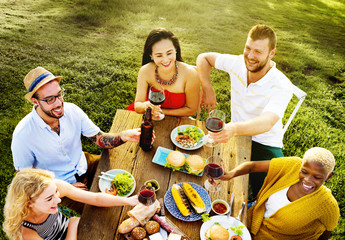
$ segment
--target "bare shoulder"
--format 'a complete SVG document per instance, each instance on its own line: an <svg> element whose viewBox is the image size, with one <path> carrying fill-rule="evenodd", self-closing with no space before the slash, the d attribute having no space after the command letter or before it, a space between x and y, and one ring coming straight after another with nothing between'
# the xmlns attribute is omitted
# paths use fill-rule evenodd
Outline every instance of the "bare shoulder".
<svg viewBox="0 0 345 240"><path fill-rule="evenodd" d="M138 74L138 84L143 84L145 82L149 84L151 84L151 82L154 78L155 70L155 64L151 62L150 62L141 67Z"/></svg>
<svg viewBox="0 0 345 240"><path fill-rule="evenodd" d="M33 230L25 227L21 227L21 231L23 240L42 240L42 238L38 235L36 231Z"/></svg>
<svg viewBox="0 0 345 240"><path fill-rule="evenodd" d="M155 64L153 62L149 62L151 63L148 63L142 66L139 71L140 74L148 74L153 73L151 72L155 70Z"/></svg>
<svg viewBox="0 0 345 240"><path fill-rule="evenodd" d="M198 79L196 66L187 64L183 62L179 62L179 66L182 71L183 71L185 76L189 79L196 79L196 80Z"/></svg>

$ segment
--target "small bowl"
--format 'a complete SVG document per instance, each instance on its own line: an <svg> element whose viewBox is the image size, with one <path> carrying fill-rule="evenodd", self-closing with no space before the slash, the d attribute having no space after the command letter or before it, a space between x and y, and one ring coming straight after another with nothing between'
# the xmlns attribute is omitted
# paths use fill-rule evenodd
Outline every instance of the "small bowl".
<svg viewBox="0 0 345 240"><path fill-rule="evenodd" d="M156 193L160 188L160 186L157 180L153 179L147 181L143 184L145 185L152 186L155 190Z"/></svg>
<svg viewBox="0 0 345 240"><path fill-rule="evenodd" d="M228 213L230 209L229 204L225 201L221 199L217 199L213 201L211 205L212 210L215 214L222 215L226 214ZM226 211L224 213L220 213L216 211L215 212L214 205L218 203L222 204L226 207Z"/></svg>

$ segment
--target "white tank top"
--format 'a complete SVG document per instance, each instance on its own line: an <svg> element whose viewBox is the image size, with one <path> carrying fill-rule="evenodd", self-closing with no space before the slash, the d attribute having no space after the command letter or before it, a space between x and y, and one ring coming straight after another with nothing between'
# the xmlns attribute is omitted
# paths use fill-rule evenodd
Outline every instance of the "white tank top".
<svg viewBox="0 0 345 240"><path fill-rule="evenodd" d="M288 200L287 193L290 187L288 187L286 188L281 190L275 193L270 196L265 204L265 211L264 218L268 218L272 215L278 210L292 202Z"/></svg>

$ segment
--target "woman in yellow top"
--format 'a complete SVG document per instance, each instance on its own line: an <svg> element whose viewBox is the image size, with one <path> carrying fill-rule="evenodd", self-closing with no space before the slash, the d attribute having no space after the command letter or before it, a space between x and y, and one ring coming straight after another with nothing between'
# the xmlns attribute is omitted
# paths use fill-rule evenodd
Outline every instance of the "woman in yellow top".
<svg viewBox="0 0 345 240"><path fill-rule="evenodd" d="M276 158L269 161L247 162L240 165L231 171L225 173L221 180L229 180L234 177L254 172L266 172L268 173L263 186L258 194L256 203L248 211L248 227L254 240L259 240L263 239L268 240L292 240L301 239L305 240L328 239L332 230L336 227L340 214L338 205L330 190L322 184L332 176L335 163L335 159L331 152L323 148L316 147L308 150L304 155L303 159L296 157L288 157Z"/></svg>

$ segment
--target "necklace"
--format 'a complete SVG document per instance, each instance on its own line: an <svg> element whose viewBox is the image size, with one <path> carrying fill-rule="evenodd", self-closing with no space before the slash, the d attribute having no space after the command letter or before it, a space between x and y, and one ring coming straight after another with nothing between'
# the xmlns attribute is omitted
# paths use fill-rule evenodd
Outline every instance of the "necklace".
<svg viewBox="0 0 345 240"><path fill-rule="evenodd" d="M178 76L178 68L177 61L175 61L176 72L171 79L167 81L160 79L160 78L158 74L158 67L156 64L155 71L155 77L157 82L162 85L169 85L173 84L176 80Z"/></svg>

